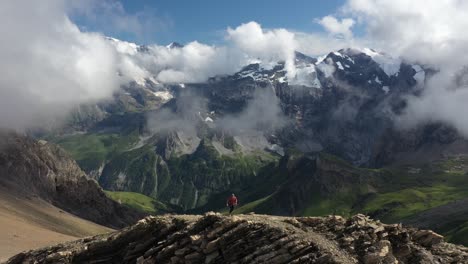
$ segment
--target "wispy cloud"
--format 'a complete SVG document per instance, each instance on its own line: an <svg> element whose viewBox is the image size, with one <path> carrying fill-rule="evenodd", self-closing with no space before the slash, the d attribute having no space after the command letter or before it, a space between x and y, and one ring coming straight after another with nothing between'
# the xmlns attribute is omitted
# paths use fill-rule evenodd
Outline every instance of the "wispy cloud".
<svg viewBox="0 0 468 264"><path fill-rule="evenodd" d="M328 15L320 19L317 19L316 22L323 26L327 31L328 32L333 36L341 38L352 38L353 34L351 30L351 29L355 23L354 19L348 18L342 18L341 20L336 18L333 16Z"/></svg>

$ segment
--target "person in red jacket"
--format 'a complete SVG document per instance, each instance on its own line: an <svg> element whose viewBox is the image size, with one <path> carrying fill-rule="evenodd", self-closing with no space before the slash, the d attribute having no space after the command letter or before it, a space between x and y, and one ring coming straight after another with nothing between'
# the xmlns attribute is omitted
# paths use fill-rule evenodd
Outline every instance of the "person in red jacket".
<svg viewBox="0 0 468 264"><path fill-rule="evenodd" d="M231 216L234 209L235 205L236 207L238 203L238 201L237 197L233 194L228 198L227 203L227 205L230 209L229 213Z"/></svg>

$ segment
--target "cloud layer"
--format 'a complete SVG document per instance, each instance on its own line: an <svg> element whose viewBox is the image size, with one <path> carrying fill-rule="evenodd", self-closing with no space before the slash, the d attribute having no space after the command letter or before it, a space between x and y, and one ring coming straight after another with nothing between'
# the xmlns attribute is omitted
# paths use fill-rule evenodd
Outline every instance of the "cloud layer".
<svg viewBox="0 0 468 264"><path fill-rule="evenodd" d="M264 30L257 22L250 22L234 28L227 28L225 38L226 44L222 46L212 46L200 43L196 41L191 42L180 48L170 48L158 45L149 45L146 53L137 53L132 43L119 42L115 43L127 64L122 67L125 74L129 76L133 74L146 72L148 78L152 75L158 82L171 83L202 82L213 76L233 73L239 70L244 66L254 61L259 61L266 68L271 68L280 61L284 61L288 73L291 78L295 75L295 51L298 47L299 42L293 33L283 29Z"/></svg>
<svg viewBox="0 0 468 264"><path fill-rule="evenodd" d="M108 97L118 86L115 76L116 70L116 53L100 34L81 32L68 18L64 13L65 6L63 1L48 0L46 5L44 2L19 0L20 1L0 1L0 33L2 40L0 70L2 74L0 78L0 127L19 128L41 126L62 116L75 105L82 103L95 101Z"/></svg>
<svg viewBox="0 0 468 264"><path fill-rule="evenodd" d="M426 81L426 86L419 97L411 97L405 115L398 117L398 124L404 127L412 127L420 123L438 121L451 124L468 137L468 121L460 117L460 113L467 112L468 88L466 65L468 60L468 35L464 33L468 25L468 19L465 13L468 8L468 2L456 0L348 0L337 17L329 16L316 20L330 34L293 32L285 29L266 29L254 21L225 30L224 46L212 46L197 42L188 43L181 48L169 48L159 45L150 45L143 48L131 43L106 39L102 34L80 30L68 17L79 14L91 17L99 12L110 18L112 26L121 31L140 32L145 30L144 14L127 14L120 3L113 0L99 1L95 0L75 1L54 0L32 1L19 0L15 1L0 1L0 32L2 39L0 70L0 127L20 129L47 125L61 119L73 108L80 104L94 102L108 98L123 84L133 80L142 83L148 79L163 83L202 82L215 75L229 74L254 61L261 61L263 67L268 68L280 61L286 62L287 74L291 77L295 75L294 56L296 50L312 55L320 55L340 48L367 45L401 57L408 61L438 70L437 74ZM366 35L356 38L351 30L363 27Z"/></svg>
<svg viewBox="0 0 468 264"><path fill-rule="evenodd" d="M96 102L110 97L121 85L133 80L142 83L147 79L165 83L201 82L215 75L233 73L254 60L260 59L266 68L280 61L285 61L291 75L294 71L294 51L297 45L295 34L283 29L264 30L258 23L253 22L226 29L226 44L222 46L210 46L195 41L187 44L183 47L170 49L165 46L153 45L145 47L145 51L135 44L109 39L98 33L82 31L68 18L74 14L83 14L91 17L99 11L110 18L115 30L130 31L140 31L142 27L138 17L126 14L121 5L111 0L100 1L92 0L81 1L47 0L39 2L20 1L1 1L0 6L0 32L2 39L0 70L4 73L0 77L0 127L23 129L38 127L50 127L64 118L69 111L80 104ZM127 21L125 28L115 24L113 20Z"/></svg>
<svg viewBox="0 0 468 264"><path fill-rule="evenodd" d="M422 96L409 98L409 103L405 115L398 118L399 124L404 127L413 127L421 123L430 122L445 122L453 126L466 136L468 136L468 120L460 115L468 111L468 90L467 83L462 80L467 76L466 67L468 63L468 54L465 49L468 45L468 36L465 31L468 26L468 17L465 12L468 8L468 2L456 0L415 0L411 1L401 0L349 0L343 8L345 14L352 16L364 26L367 32L365 37L376 47L401 56L408 61L421 64L439 71L427 81Z"/></svg>

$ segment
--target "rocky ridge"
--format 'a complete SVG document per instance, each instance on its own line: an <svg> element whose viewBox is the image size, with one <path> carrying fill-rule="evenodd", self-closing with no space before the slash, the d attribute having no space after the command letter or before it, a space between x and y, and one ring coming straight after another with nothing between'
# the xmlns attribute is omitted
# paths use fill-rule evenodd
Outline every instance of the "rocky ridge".
<svg viewBox="0 0 468 264"><path fill-rule="evenodd" d="M82 171L74 160L63 150L57 146L43 141L39 141L11 132L0 131L0 186L3 190L7 190L20 199L38 198L82 218L113 228L120 228L133 223L145 215L134 210L121 205L107 197L96 181L92 180Z"/></svg>
<svg viewBox="0 0 468 264"><path fill-rule="evenodd" d="M214 213L208 213L203 216L185 215L168 215L155 217L151 216L141 220L135 225L114 233L87 238L72 242L18 254L6 262L10 264L23 263L273 263L435 263L468 263L468 248L443 242L443 237L431 231L408 228L399 224L389 225L375 221L363 215L356 215L348 219L339 216L317 217L283 217L260 215L240 215L229 217Z"/></svg>

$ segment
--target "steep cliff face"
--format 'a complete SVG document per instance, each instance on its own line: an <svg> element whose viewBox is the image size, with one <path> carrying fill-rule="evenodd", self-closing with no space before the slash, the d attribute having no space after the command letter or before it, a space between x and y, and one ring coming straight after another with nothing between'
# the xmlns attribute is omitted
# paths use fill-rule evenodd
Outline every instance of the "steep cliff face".
<svg viewBox="0 0 468 264"><path fill-rule="evenodd" d="M346 220L340 216L316 217L302 217L298 218L257 215L243 215L228 217L210 213L203 216L171 216L149 217L140 221L135 225L112 234L87 238L73 242L23 253L11 258L7 263L11 264L24 263L209 263L364 263L368 264L375 263L468 263L468 248L443 242L443 237L429 230L419 230L396 225L386 225L358 214Z"/></svg>
<svg viewBox="0 0 468 264"><path fill-rule="evenodd" d="M0 136L0 184L13 193L22 197L37 197L80 217L110 227L122 227L132 223L139 219L142 215L117 203L107 197L95 181L87 177L85 173L79 168L75 161L70 158L68 154L58 147L43 141L37 141L14 133L1 131Z"/></svg>

